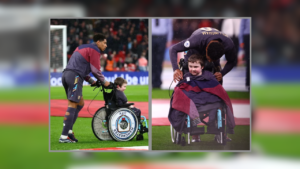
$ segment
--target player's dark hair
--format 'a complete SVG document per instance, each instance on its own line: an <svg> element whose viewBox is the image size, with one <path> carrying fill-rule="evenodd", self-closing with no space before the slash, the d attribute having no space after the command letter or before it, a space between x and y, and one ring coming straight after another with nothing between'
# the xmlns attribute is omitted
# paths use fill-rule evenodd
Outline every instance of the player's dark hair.
<svg viewBox="0 0 300 169"><path fill-rule="evenodd" d="M127 82L124 78L120 77L117 77L114 81L115 86L116 85L119 85L120 88L123 84L127 84Z"/></svg>
<svg viewBox="0 0 300 169"><path fill-rule="evenodd" d="M199 62L202 68L203 66L204 68L204 61L203 56L202 56L198 54L193 54L188 58L188 62L193 62L191 63L198 62Z"/></svg>
<svg viewBox="0 0 300 169"><path fill-rule="evenodd" d="M208 45L207 50L207 55L214 61L220 59L224 53L224 45L223 47L222 43L218 42L212 42Z"/></svg>
<svg viewBox="0 0 300 169"><path fill-rule="evenodd" d="M96 42L99 40L100 41L102 41L107 38L102 34L98 33L100 34L95 34L93 37L93 41Z"/></svg>

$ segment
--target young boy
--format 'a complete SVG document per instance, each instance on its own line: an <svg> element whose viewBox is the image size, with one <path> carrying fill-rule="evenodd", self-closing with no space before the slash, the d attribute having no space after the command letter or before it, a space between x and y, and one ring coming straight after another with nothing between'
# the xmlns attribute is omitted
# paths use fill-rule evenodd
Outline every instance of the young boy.
<svg viewBox="0 0 300 169"><path fill-rule="evenodd" d="M201 56L199 55L191 55L188 60L188 62L189 74L190 72L192 76L198 76L202 75L202 71L204 67L204 62Z"/></svg>
<svg viewBox="0 0 300 169"><path fill-rule="evenodd" d="M209 114L208 132L213 132L214 128L214 124L213 123L215 120L216 113L218 108L214 108L217 107L221 108L221 99L217 96L207 92L203 91L199 93L197 97L202 98L197 100L200 101L195 104L199 107L198 111L204 112L208 112ZM211 74L211 72L204 70L203 72L204 65L204 61L203 57L199 55L193 54L188 59L188 66L189 72L184 75L184 77L190 79L200 81L204 81L209 79L209 74ZM200 142L200 136L198 135L192 135L192 142ZM208 105L210 104L211 106Z"/></svg>
<svg viewBox="0 0 300 169"><path fill-rule="evenodd" d="M122 104L126 104L128 102L127 98L124 93L124 89L125 91L127 86L127 81L121 77L117 77L114 82L115 85L117 85L116 95L117 97L117 104L122 105ZM141 112L140 109L136 108L132 105L131 104L130 108L135 114L137 116L139 123L140 121Z"/></svg>

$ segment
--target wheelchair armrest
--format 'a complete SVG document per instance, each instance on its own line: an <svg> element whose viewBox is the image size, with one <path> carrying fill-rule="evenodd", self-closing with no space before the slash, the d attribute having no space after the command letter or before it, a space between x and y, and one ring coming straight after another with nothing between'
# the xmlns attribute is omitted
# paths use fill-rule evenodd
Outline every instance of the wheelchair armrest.
<svg viewBox="0 0 300 169"><path fill-rule="evenodd" d="M132 105L134 105L134 103L125 103L127 104L118 105L121 107L128 107Z"/></svg>

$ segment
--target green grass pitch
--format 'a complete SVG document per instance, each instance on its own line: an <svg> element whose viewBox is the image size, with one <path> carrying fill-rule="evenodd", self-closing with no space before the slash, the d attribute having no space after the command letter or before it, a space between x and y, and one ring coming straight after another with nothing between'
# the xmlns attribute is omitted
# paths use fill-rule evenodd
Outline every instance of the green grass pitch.
<svg viewBox="0 0 300 169"><path fill-rule="evenodd" d="M232 138L232 142L227 142L227 144L225 145L218 144L214 139L214 135L212 134L205 134L200 136L201 140L200 142L192 143L188 146L186 137L186 145L184 146L179 145L172 143L171 139L170 130L170 126L154 126L152 127L153 131L157 131L159 130L161 132L153 132L152 137L152 149L155 150L178 150L182 151L184 150L191 151L195 150L196 151L217 150L250 150L250 130L249 126L236 126L235 129L235 134L228 134L229 137Z"/></svg>
<svg viewBox="0 0 300 169"><path fill-rule="evenodd" d="M139 85L135 86L131 85L133 86L127 86L127 88L124 92L129 102L132 101L141 101L148 102L148 86L146 85ZM94 90L94 87L87 86L83 86L82 92L84 100L92 100L96 95L98 92L97 98L96 96L95 100L104 100L103 97L103 95L101 91L99 93L99 88L98 88ZM63 87L51 87L50 92L51 95L51 99L67 99L66 96L65 91Z"/></svg>
<svg viewBox="0 0 300 169"><path fill-rule="evenodd" d="M137 141L135 137L132 141L122 142L117 142L113 140L109 141L101 141L97 139L92 130L91 124L92 120L92 118L78 118L73 128L74 133L75 131L75 137L79 140L76 144L59 143L58 140L61 134L62 128L63 117L51 117L50 140L50 150L68 150L83 149L98 148L119 147L145 146L148 146L148 135L147 133L143 134L145 140L141 140Z"/></svg>

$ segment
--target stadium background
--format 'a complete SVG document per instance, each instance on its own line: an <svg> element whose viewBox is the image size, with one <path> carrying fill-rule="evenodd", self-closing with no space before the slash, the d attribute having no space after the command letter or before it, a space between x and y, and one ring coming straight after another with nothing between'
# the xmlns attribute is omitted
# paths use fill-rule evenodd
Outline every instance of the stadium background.
<svg viewBox="0 0 300 169"><path fill-rule="evenodd" d="M93 43L93 34L100 33L104 34L107 39L107 48L101 55L100 62L102 71L107 80L113 81L115 77L123 74L124 78L129 82L129 85L136 84L134 85L140 84L147 85L149 81L143 80L141 83L141 78L147 79L148 75L147 73L148 65L148 19L51 19L51 25L66 25L67 31L66 37L63 36L61 29L51 29L50 38L50 86L61 86L61 73L64 69L63 60L63 53L67 53L67 63L70 58L74 50L80 45ZM67 38L67 47L64 52L63 43L64 38ZM136 77L138 81L134 83L131 79ZM119 73L121 72L127 72L125 73ZM89 83L83 83L86 85Z"/></svg>
<svg viewBox="0 0 300 169"><path fill-rule="evenodd" d="M78 1L74 2L67 1L43 2L24 1L17 5L15 1L1 1L1 13L3 17L1 28L1 82L1 104L0 108L2 137L1 142L1 166L5 168L30 168L34 167L55 168L66 168L95 166L100 168L115 167L139 167L188 168L243 168L247 166L253 168L252 164L256 164L255 168L265 168L266 166L274 168L299 168L299 131L291 130L299 128L298 124L291 127L290 120L299 121L299 94L296 92L299 86L299 60L298 51L299 41L298 22L300 17L298 12L300 7L299 1L291 0L257 1L234 0L224 1L149 1L142 1L132 0L127 2L105 1L83 3ZM276 126L290 129L290 131L264 131L260 128L253 129L252 145L257 148L250 153L186 153L164 152L130 153L49 153L48 137L49 87L48 69L49 62L48 55L49 17L64 17L120 16L128 17L133 16L141 17L146 16L181 16L190 17L201 16L216 17L223 16L228 17L249 16L253 18L252 30L253 34L252 41L253 62L252 66L262 67L251 78L265 76L252 85L253 103L255 103L256 109L266 113L266 109L273 109L270 113L265 115L269 124L281 124ZM272 118L277 109L278 110L295 113L286 113L286 117L278 122ZM273 75L269 73L277 70L280 74L281 70L288 72L287 77ZM269 51L280 51L277 53L270 55ZM292 53L294 60L289 59ZM273 80L267 81L270 77L274 77ZM268 67L273 67L272 71Z"/></svg>

